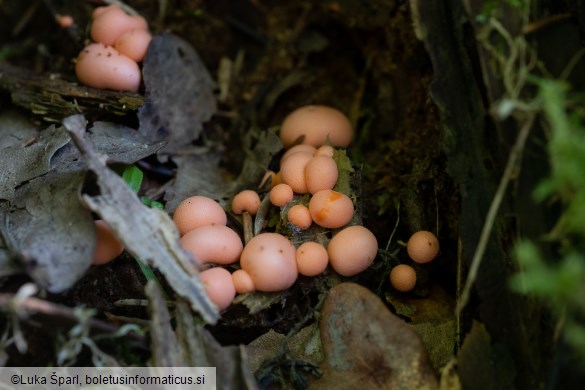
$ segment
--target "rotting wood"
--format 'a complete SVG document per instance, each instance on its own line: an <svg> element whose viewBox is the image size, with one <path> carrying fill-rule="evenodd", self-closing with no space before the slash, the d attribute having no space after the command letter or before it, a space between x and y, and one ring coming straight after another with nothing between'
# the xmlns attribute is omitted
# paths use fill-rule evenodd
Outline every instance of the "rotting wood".
<svg viewBox="0 0 585 390"><path fill-rule="evenodd" d="M134 93L94 89L60 79L50 75L43 75L21 68L6 64L0 64L0 90L5 90L9 92L13 103L26 109L48 121L57 122L70 115L82 113L86 115L100 114L102 116L106 113L118 116L123 116L136 110L144 104L144 96Z"/></svg>

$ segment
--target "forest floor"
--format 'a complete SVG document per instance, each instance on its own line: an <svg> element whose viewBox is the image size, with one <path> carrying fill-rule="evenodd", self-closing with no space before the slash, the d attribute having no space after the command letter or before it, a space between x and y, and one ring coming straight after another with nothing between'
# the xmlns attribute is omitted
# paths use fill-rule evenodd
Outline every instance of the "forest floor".
<svg viewBox="0 0 585 390"><path fill-rule="evenodd" d="M351 192L362 224L374 232L380 248L372 267L355 277L343 278L330 270L317 278L303 277L288 291L242 299L222 312L218 323L204 327L215 339L206 343L208 350L244 344L249 362L241 365L263 388L312 385L316 388L363 383L366 388L406 382L409 388L438 388L440 376L446 389L455 382L467 384L494 355L502 358L493 371L503 375L488 381L495 388L507 388L516 373L503 369L505 360L496 348L481 352L490 342L490 333L476 320L475 295L463 319L454 317L464 267L461 262L459 240L461 203L460 184L448 173L445 136L439 110L429 92L435 69L422 41L416 38L408 2L389 0L362 2L353 0L288 2L251 0L241 1L128 0L124 2L148 20L153 35L170 33L192 46L214 82L210 95L194 96L196 107L176 117L194 123L188 153L157 154L154 142L147 144L142 155L130 146L137 139L124 135L116 152L104 139L94 139L94 143L120 158L110 168L119 173L134 162L144 173L138 194L161 203L170 215L181 200L190 194L206 194L227 205L235 189L254 188L262 176L262 169L247 170L255 160L264 170L276 168L282 152L270 136L292 110L308 104L325 104L346 113L355 130L355 140L346 152L351 164ZM115 125L136 129L144 118L137 111L150 97L143 86L138 94L79 90L73 64L88 39L91 12L101 1L38 0L29 2L0 1L0 127L36 129L47 135L52 124L60 125L70 113L83 113L89 123L104 122L104 132L117 132ZM26 321L16 329L7 315L2 321L7 334L19 334L27 348L15 342L4 345L4 365L19 366L58 364L57 353L70 354L67 363L82 366L97 362L87 346L74 354L63 340L72 339L71 324L78 321L74 308L93 308L90 334L115 334L123 324L135 324L141 329L117 345L115 335L97 344L120 365L162 363L153 351L165 338L158 339L149 321L165 317L145 301L161 298L144 288L149 277L127 251L113 263L87 268L73 285L61 291L44 291L36 297L52 304L36 321ZM399 263L411 264L404 243L419 229L436 233L442 250L433 263L415 266L418 280L414 291L399 294L389 283L389 271ZM63 283L72 268L63 260L46 277L33 273L29 259L26 269L2 269L0 287L5 306L26 282L44 280L50 285ZM69 196L82 192L95 196L97 170L88 175L86 168L76 181L66 180ZM338 374L333 356L346 348L352 351L350 374ZM17 206L17 196L2 194L3 215L34 209L29 204ZM59 213L42 200L37 210L45 224L70 212ZM461 380L452 372L455 353L478 360L460 369ZM198 78L178 81L168 89L206 88ZM32 227L1 229L7 249L10 235L28 235ZM213 364L237 365L238 352L232 349ZM155 277L167 293L172 294L172 282L155 270ZM56 21L58 15L72 15L75 25L62 28ZM339 340L328 324L335 320L347 327ZM51 244L52 258L55 263L69 254ZM183 108L191 103L167 98L161 104ZM163 86L165 74L150 76L154 85ZM482 162L488 172L498 164L486 157ZM174 316L177 324L186 315L179 305ZM309 347L318 333L321 346L311 352ZM55 89L42 99L38 97L48 84ZM232 215L229 222L237 229L242 225ZM47 336L59 341L48 349ZM465 333L471 341L461 350ZM14 191L33 182L33 175ZM54 150L64 147L55 140Z"/></svg>

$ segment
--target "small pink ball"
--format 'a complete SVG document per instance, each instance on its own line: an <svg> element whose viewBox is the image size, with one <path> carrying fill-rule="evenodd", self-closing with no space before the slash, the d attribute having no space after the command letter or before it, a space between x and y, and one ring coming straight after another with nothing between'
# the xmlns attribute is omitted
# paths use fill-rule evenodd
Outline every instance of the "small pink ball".
<svg viewBox="0 0 585 390"><path fill-rule="evenodd" d="M94 88L136 92L138 91L141 83L141 72L136 62L122 54L112 47L99 43L93 43L84 48L77 58L75 70L77 77L81 83Z"/></svg>
<svg viewBox="0 0 585 390"><path fill-rule="evenodd" d="M269 292L282 291L292 286L296 280L298 276L295 254L296 250L290 241L285 237L276 233L262 233L251 239L245 246L240 258L240 262L242 269L248 273L253 281L255 288L259 291Z"/></svg>
<svg viewBox="0 0 585 390"><path fill-rule="evenodd" d="M137 15L133 16L129 15L116 5L113 4L106 7L99 7L94 10L92 23L90 31L91 38L97 42L112 46L119 37L126 32L135 29L148 30L148 25L145 19L141 16Z"/></svg>
<svg viewBox="0 0 585 390"><path fill-rule="evenodd" d="M415 270L410 266L405 264L401 264L394 267L391 272L389 278L392 285L395 289L401 292L406 292L410 291L415 287L417 278Z"/></svg>
<svg viewBox="0 0 585 390"><path fill-rule="evenodd" d="M114 47L121 53L137 62L141 62L146 55L148 47L152 39L151 35L148 31L141 29L133 29L126 32L119 37L115 42Z"/></svg>
<svg viewBox="0 0 585 390"><path fill-rule="evenodd" d="M287 213L287 217L288 221L297 227L302 230L306 230L311 226L313 221L309 210L305 205L297 204L290 208Z"/></svg>
<svg viewBox="0 0 585 390"><path fill-rule="evenodd" d="M178 229L181 236L192 230L202 226L211 225L227 225L227 216L224 210L218 202L208 197L196 195L183 200L176 209L173 215L173 219Z"/></svg>
<svg viewBox="0 0 585 390"><path fill-rule="evenodd" d="M378 248L378 243L373 233L365 227L356 225L345 228L334 236L329 243L327 250L329 257L330 263L335 271L344 276L353 276L367 269L373 262L377 254Z"/></svg>
<svg viewBox="0 0 585 390"><path fill-rule="evenodd" d="M329 260L327 250L320 243L314 242L305 242L298 247L296 253L297 268L300 274L307 276L315 276L321 274L327 267Z"/></svg>
<svg viewBox="0 0 585 390"><path fill-rule="evenodd" d="M227 308L232 302L235 297L236 292L230 272L225 269L220 267L216 267L200 272L199 276L205 288L207 294L211 301L221 310Z"/></svg>
<svg viewBox="0 0 585 390"><path fill-rule="evenodd" d="M239 269L232 273L232 277L236 291L236 292L241 294L245 293L254 292L255 288L253 281L248 273L242 269Z"/></svg>
<svg viewBox="0 0 585 390"><path fill-rule="evenodd" d="M287 184L281 183L276 185L271 189L269 197L272 204L278 207L282 207L289 203L293 198L294 194L292 188Z"/></svg>
<svg viewBox="0 0 585 390"><path fill-rule="evenodd" d="M432 261L438 254L440 249L437 237L429 231L422 230L413 234L410 238L407 244L407 252L410 258L417 263L423 264Z"/></svg>

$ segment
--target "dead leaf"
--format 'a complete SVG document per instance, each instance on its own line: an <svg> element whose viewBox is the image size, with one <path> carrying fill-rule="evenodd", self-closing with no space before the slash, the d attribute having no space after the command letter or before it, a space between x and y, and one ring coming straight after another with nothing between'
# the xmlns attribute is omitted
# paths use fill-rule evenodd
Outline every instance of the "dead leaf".
<svg viewBox="0 0 585 390"><path fill-rule="evenodd" d="M172 213L181 201L188 197L196 195L206 196L216 200L226 209L235 193L245 187L249 187L259 181L266 171L272 159L282 148L282 143L273 131L263 131L256 134L250 132L244 141L242 148L247 155L238 178L234 180L226 171L219 167L222 157L220 152L210 152L205 154L188 156L174 157L173 161L178 165L176 177L165 187L165 210Z"/></svg>
<svg viewBox="0 0 585 390"><path fill-rule="evenodd" d="M69 142L69 136L64 129L51 126L47 130L40 132L25 118L15 111L9 111L0 116L0 131L2 143L2 153L0 163L3 168L0 174L0 195L5 201L0 203L0 217L2 221L2 233L10 249L4 252L1 268L2 273L22 272L22 262L31 277L38 283L52 292L59 292L69 287L80 278L89 266L94 246L93 241L86 238L94 236L93 226L89 213L82 208L77 198L77 192L83 178L83 174L59 175L51 170L52 157ZM21 263L14 262L20 257Z"/></svg>
<svg viewBox="0 0 585 390"><path fill-rule="evenodd" d="M216 109L215 97L213 93L214 83L198 54L188 42L172 34L164 33L154 37L150 44L143 66L143 75L147 98L144 106L139 109L138 116L140 124L138 131L151 141L167 140L168 144L160 152L169 153L188 148L192 141L198 138L202 129L202 123L210 119Z"/></svg>
<svg viewBox="0 0 585 390"><path fill-rule="evenodd" d="M240 187L249 186L255 184L257 185L266 172L271 161L276 154L281 151L283 147L281 141L274 131L270 130L264 131L249 131L244 138L242 142L242 148L246 156L242 169L237 180L236 186Z"/></svg>
<svg viewBox="0 0 585 390"><path fill-rule="evenodd" d="M177 325L175 332L171 324L171 317L166 304L156 283L149 281L147 285L145 291L149 299L149 310L151 318L151 325L150 330L153 355L151 362L153 366L206 367L216 367L217 388L228 389L257 389L256 383L248 365L246 350L241 346L222 347L201 324L196 324L186 303L180 300L176 302L175 316Z"/></svg>
<svg viewBox="0 0 585 390"><path fill-rule="evenodd" d="M458 362L457 369L463 389L471 388L481 390L510 389L515 388L514 383L516 374L513 361L510 353L492 343L491 337L483 324L478 322L474 321L471 330L466 336L461 349L457 357Z"/></svg>
<svg viewBox="0 0 585 390"><path fill-rule="evenodd" d="M265 360L275 356L283 347L283 343L287 343L286 347L289 353L292 358L305 361L318 366L323 360L323 355L319 332L319 327L317 322L303 328L297 333L289 338L285 335L276 332L272 329L249 344L247 348L251 366L254 371L258 370Z"/></svg>
<svg viewBox="0 0 585 390"><path fill-rule="evenodd" d="M224 206L226 206L233 193L230 185L232 182L227 174L219 166L222 156L218 153L208 153L203 155L199 155L175 157L173 160L177 165L177 172L175 178L165 186L165 210L170 213L174 212L179 203L188 197L196 195L206 196L214 199Z"/></svg>
<svg viewBox="0 0 585 390"><path fill-rule="evenodd" d="M188 300L194 310L200 313L206 322L215 323L219 317L215 306L209 299L198 277L198 272L190 255L181 247L177 230L169 216L161 210L145 206L124 182L122 178L106 167L103 157L97 154L93 147L85 137L85 119L80 114L66 118L63 122L76 145L86 159L89 169L95 173L101 194L93 196L86 194L82 195L82 201L93 211L109 224L117 237L131 254L161 271L176 293Z"/></svg>
<svg viewBox="0 0 585 390"><path fill-rule="evenodd" d="M83 276L90 265L95 245L95 230L91 214L81 204L78 199L79 189L84 177L84 172L65 174L51 172L43 176L34 179L17 190L15 199L11 202L3 203L1 214L7 217L7 230L15 247L22 255L27 273L40 285L52 292L60 292L70 287Z"/></svg>
<svg viewBox="0 0 585 390"><path fill-rule="evenodd" d="M131 164L158 151L165 143L164 141L160 142L149 142L139 133L134 129L118 124L107 122L94 122L88 131L87 138L94 146L99 153L106 156L108 163L114 163ZM87 164L74 144L69 143L55 153L51 161L51 170L57 171L63 173L85 171L87 170Z"/></svg>
<svg viewBox="0 0 585 390"><path fill-rule="evenodd" d="M217 382L218 380L218 388L227 389L256 389L257 387L255 379L249 366L247 351L243 345L235 346L221 346L215 339L210 332L205 329L202 324L196 324L193 320L192 316L188 308L184 302L179 302L176 307L175 314L177 321L177 327L176 334L183 348L184 355L188 356L191 364L198 367L216 367L218 371Z"/></svg>
<svg viewBox="0 0 585 390"><path fill-rule="evenodd" d="M32 123L17 111L8 109L4 111L0 116L0 151L8 147L13 146L22 145L33 138L38 135L38 131Z"/></svg>
<svg viewBox="0 0 585 390"><path fill-rule="evenodd" d="M11 132L13 138L11 142L7 142L7 146L0 150L0 165L2 168L0 171L0 199L9 200L13 198L16 187L27 181L42 175L46 174L49 170L51 158L55 152L69 142L69 135L61 128L52 127L42 132L34 134L30 139L30 142L20 142L22 137ZM10 126L1 130L0 134L5 134L10 131ZM25 129L26 133L30 133L29 129ZM18 131L17 127L14 131Z"/></svg>
<svg viewBox="0 0 585 390"><path fill-rule="evenodd" d="M346 196L351 196L352 192L351 183L351 176L355 171L351 161L347 155L345 150L339 149L335 149L333 157L336 163L338 169L339 175L334 190L342 193L348 195Z"/></svg>
<svg viewBox="0 0 585 390"><path fill-rule="evenodd" d="M46 148L51 151L48 165L14 189L12 198L0 205L0 216L6 221L3 231L14 250L20 253L25 270L37 283L51 292L57 293L66 290L82 277L90 265L95 245L95 230L91 213L79 201L79 191L84 179L87 165L74 145L68 142L70 138L65 129L52 127L40 133L21 116L9 112L0 119L0 132L8 128L15 129L10 136L2 139L8 148L22 148L23 161L33 161L39 154L38 150L29 148L48 144L45 140L54 137L67 140L65 145L56 149L62 140ZM149 143L135 130L122 126L104 122L96 122L90 130L89 138L101 152L106 154L110 160L126 163L132 163L155 152L161 147L161 143ZM14 171L18 177L23 177L20 172L29 168L23 163ZM23 147L23 139L33 139L31 146ZM2 272L14 272L13 268L2 268Z"/></svg>
<svg viewBox="0 0 585 390"><path fill-rule="evenodd" d="M273 292L265 292L255 291L251 293L238 295L233 302L233 304L242 304L248 308L250 315L254 315L268 308L277 303L281 303L283 306L289 294L289 290L275 293Z"/></svg>
<svg viewBox="0 0 585 390"><path fill-rule="evenodd" d="M148 281L145 287L145 293L148 298L148 304L150 319L150 335L152 355L152 365L156 367L182 367L189 366L185 360L170 322L171 318L167 306L160 289L156 283L152 281Z"/></svg>

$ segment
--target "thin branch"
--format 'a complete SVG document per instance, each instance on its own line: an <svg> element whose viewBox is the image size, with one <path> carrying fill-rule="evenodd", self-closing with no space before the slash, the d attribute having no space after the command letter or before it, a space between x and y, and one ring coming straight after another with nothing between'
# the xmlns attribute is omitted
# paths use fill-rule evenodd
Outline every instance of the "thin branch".
<svg viewBox="0 0 585 390"><path fill-rule="evenodd" d="M31 316L18 316L23 320L32 322L42 320L42 323L46 324L50 322L54 325L61 326L66 329L70 329L78 324L78 318L75 313L74 309L48 301L33 297L18 297L14 294L0 293L0 311L15 311L18 313L26 313ZM120 330L117 326L91 317L88 322L90 327L95 333L100 334L104 333L113 334ZM146 342L142 336L135 333L130 333L129 336L142 343Z"/></svg>
<svg viewBox="0 0 585 390"><path fill-rule="evenodd" d="M515 143L510 153L509 158L495 195L489 209L481 232L479 241L471 263L471 266L462 293L459 297L457 307L457 316L459 316L469 300L471 289L476 280L479 268L483 259L495 220L509 184L511 180L517 176L517 172L526 142L536 116L534 113L528 113L529 116L520 130Z"/></svg>
<svg viewBox="0 0 585 390"><path fill-rule="evenodd" d="M583 57L585 54L585 48L581 48L571 59L561 74L559 78L561 80L567 80L574 68L579 62Z"/></svg>
<svg viewBox="0 0 585 390"><path fill-rule="evenodd" d="M397 217L396 221L392 232L389 238L385 249L387 250L385 251L389 251L390 245L399 224L400 220L400 203L398 203L397 207L396 205Z"/></svg>

